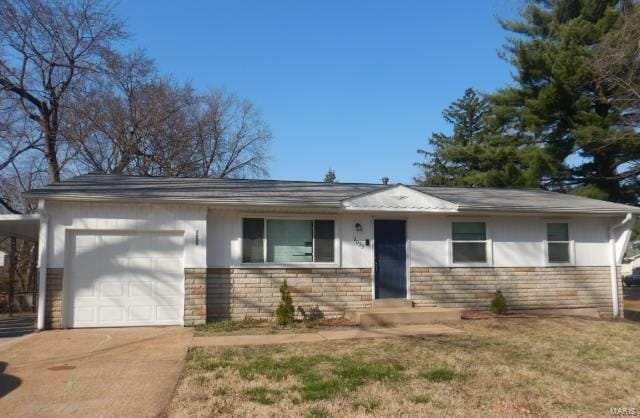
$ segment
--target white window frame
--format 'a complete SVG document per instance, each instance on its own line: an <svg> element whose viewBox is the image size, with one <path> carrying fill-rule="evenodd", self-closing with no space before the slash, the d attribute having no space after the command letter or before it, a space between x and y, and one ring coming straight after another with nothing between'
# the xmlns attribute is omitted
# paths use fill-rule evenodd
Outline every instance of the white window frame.
<svg viewBox="0 0 640 418"><path fill-rule="evenodd" d="M448 264L452 267L489 267L493 266L493 240L491 234L491 224L487 218L451 218L449 224L449 236L447 240L448 258ZM482 262L454 262L453 253L453 242L473 242L471 243L485 242L486 248L486 261ZM453 223L485 223L485 231L486 235L485 240L453 240Z"/></svg>
<svg viewBox="0 0 640 418"><path fill-rule="evenodd" d="M340 255L339 246L340 242L339 233L339 223L337 217L321 216L305 216L295 215L291 216L285 215L264 215L252 213L240 213L240 226L239 267L271 268L286 267L337 267L340 263L339 259ZM312 227L314 228L312 235L312 258L315 259L315 224L313 221L320 220L329 220L334 222L334 241L333 245L334 253L333 261L329 262L304 261L280 263L267 261L267 220L312 221ZM244 250L243 240L244 234L243 225L246 218L258 219L259 218L263 219L263 262L243 262Z"/></svg>
<svg viewBox="0 0 640 418"><path fill-rule="evenodd" d="M572 239L572 225L570 221L565 219L548 219L544 221L544 232L543 249L544 259L543 261L545 266L575 266L575 240ZM549 259L549 243L564 243L568 244L569 254L569 260L565 262L551 262ZM548 224L567 224L569 241L550 241L547 239L548 235Z"/></svg>

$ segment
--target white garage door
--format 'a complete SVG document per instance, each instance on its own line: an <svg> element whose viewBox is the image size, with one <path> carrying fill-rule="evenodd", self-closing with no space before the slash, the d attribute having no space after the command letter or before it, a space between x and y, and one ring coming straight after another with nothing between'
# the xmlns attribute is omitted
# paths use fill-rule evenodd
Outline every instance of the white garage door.
<svg viewBox="0 0 640 418"><path fill-rule="evenodd" d="M68 258L69 274L65 270L65 278L70 281L66 291L65 313L68 327L96 327L162 325L180 325L183 321L184 289L183 249L183 235L176 233L146 232L137 233L125 232L79 232L70 237Z"/></svg>

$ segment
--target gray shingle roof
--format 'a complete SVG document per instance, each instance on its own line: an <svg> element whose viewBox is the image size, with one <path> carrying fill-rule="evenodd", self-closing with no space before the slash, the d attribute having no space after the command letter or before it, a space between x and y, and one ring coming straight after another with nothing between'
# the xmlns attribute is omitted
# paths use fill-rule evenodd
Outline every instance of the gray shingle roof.
<svg viewBox="0 0 640 418"><path fill-rule="evenodd" d="M522 211L533 210L549 212L603 213L640 213L640 208L633 206L626 205L561 193L547 191L539 189L505 189L481 188L432 187L411 186L415 189L459 205L459 210L491 210Z"/></svg>
<svg viewBox="0 0 640 418"><path fill-rule="evenodd" d="M24 195L29 199L49 198L73 200L96 200L113 199L129 201L154 201L158 200L183 201L216 204L238 204L312 206L335 208L341 207L341 201L362 194L393 187L392 185L353 183L330 183L295 181L218 179L97 175L90 174L72 178L65 181L29 191ZM534 189L504 189L407 186L458 205L459 210L499 210L504 211L594 213L615 214L632 212L640 214L640 208L592 199Z"/></svg>

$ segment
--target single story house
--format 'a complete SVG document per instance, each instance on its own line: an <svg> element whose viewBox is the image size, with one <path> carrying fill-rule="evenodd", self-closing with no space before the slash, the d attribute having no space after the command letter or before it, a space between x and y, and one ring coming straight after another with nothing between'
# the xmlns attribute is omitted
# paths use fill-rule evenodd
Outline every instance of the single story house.
<svg viewBox="0 0 640 418"><path fill-rule="evenodd" d="M220 318L271 318L280 298L278 287L286 278L292 290L294 304L329 317L341 315L347 310L369 308L374 300L389 298L412 299L415 305L486 309L495 291L501 289L512 309L591 309L608 318L621 316L622 300L619 267L630 237L634 218L640 208L541 190L529 190L288 181L144 177L90 174L26 192L26 198L38 203L38 216L7 215L0 227L36 231L39 244L39 297L38 328L64 328L159 325L193 325Z"/></svg>

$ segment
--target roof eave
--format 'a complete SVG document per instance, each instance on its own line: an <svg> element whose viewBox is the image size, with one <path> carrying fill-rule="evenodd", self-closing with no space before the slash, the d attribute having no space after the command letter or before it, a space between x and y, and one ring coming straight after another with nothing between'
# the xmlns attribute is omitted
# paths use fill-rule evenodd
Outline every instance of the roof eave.
<svg viewBox="0 0 640 418"><path fill-rule="evenodd" d="M580 214L587 215L591 214L606 215L623 215L629 213L636 215L640 215L640 208L629 207L629 209L623 208L619 209L589 208L580 209L561 207L556 207L544 208L527 206L517 207L496 207L470 206L459 206L459 212L506 212L529 213L562 214Z"/></svg>
<svg viewBox="0 0 640 418"><path fill-rule="evenodd" d="M342 208L339 202L318 201L310 202L293 202L289 200L254 200L232 199L202 199L171 197L136 197L136 202L170 204L182 204L226 206L266 206L289 207L315 207L337 209ZM49 201L65 201L98 202L131 203L132 196L77 195L61 194L49 195L51 194L36 194L30 193L29 195L25 194L25 198L30 201L36 201L41 199Z"/></svg>

